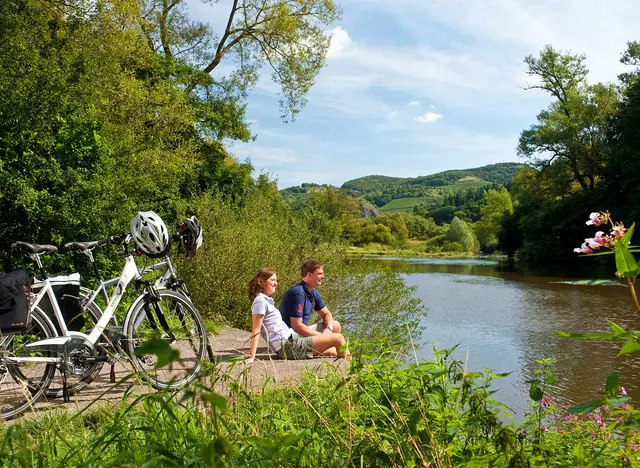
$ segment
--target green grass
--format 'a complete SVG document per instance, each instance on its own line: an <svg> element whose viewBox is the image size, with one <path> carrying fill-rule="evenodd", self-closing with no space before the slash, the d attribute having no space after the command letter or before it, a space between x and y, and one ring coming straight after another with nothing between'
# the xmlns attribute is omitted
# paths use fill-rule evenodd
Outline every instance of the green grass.
<svg viewBox="0 0 640 468"><path fill-rule="evenodd" d="M429 199L422 197L415 197L413 198L400 198L392 200L381 208L380 209L381 212L412 212L414 207L424 204Z"/></svg>
<svg viewBox="0 0 640 468"><path fill-rule="evenodd" d="M455 193L466 190L470 189L483 187L491 183L481 180L478 181L466 182L457 183L440 187L441 189L449 191Z"/></svg>

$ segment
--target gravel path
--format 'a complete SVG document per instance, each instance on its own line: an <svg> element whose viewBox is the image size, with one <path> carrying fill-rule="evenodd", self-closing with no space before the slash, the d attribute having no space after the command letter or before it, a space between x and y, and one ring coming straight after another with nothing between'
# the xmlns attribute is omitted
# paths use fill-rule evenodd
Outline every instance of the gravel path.
<svg viewBox="0 0 640 468"><path fill-rule="evenodd" d="M216 391L225 394L233 381L240 382L252 390L258 391L265 387L272 387L298 381L306 369L320 376L336 368L343 370L347 369L349 363L343 359L323 358L295 361L274 359L261 338L257 352L256 359L252 364L246 365L241 360L243 356L248 356L250 333L234 328L224 328L219 335L210 337L216 360L217 378L215 384ZM97 404L119 404L124 394L136 380L129 363L117 362L114 368L116 384L112 384L110 380L111 365L105 365L100 374L93 383L76 395L72 395L68 404L61 399L49 399L38 403L32 412L25 414L27 418L58 410L80 410L97 400ZM137 383L131 392L133 396L155 390L142 383ZM124 379L125 383L117 383Z"/></svg>

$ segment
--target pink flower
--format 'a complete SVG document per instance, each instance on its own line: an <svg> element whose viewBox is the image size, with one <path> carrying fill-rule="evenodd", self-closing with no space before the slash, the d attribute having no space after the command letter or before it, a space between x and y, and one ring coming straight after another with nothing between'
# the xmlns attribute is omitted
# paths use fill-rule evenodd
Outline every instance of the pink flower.
<svg viewBox="0 0 640 468"><path fill-rule="evenodd" d="M599 249L600 248L602 244L601 244L594 238L587 238L586 237L585 242L589 247L590 249L594 250L594 251Z"/></svg>
<svg viewBox="0 0 640 468"><path fill-rule="evenodd" d="M620 394L625 395L627 395L626 389L622 386L620 388Z"/></svg>
<svg viewBox="0 0 640 468"><path fill-rule="evenodd" d="M549 431L549 427L547 426L542 426L541 428L543 432L547 432Z"/></svg>
<svg viewBox="0 0 640 468"><path fill-rule="evenodd" d="M594 212L589 215L590 220L586 222L587 225L591 225L598 226L601 224L600 217L600 212Z"/></svg>
<svg viewBox="0 0 640 468"><path fill-rule="evenodd" d="M575 247L574 252L588 254L592 254L593 252L593 250L587 244L587 242L586 242L582 244L580 248L576 248Z"/></svg>
<svg viewBox="0 0 640 468"><path fill-rule="evenodd" d="M545 408L549 407L551 403L551 399L549 397L545 396L541 401L541 405L544 409Z"/></svg>
<svg viewBox="0 0 640 468"><path fill-rule="evenodd" d="M597 231L593 240L601 246L610 247L611 245L611 239L607 236L601 231Z"/></svg>

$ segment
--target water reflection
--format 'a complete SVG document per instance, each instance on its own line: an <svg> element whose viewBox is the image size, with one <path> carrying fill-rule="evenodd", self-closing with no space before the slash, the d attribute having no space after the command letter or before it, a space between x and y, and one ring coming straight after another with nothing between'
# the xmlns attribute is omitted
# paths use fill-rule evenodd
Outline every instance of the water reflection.
<svg viewBox="0 0 640 468"><path fill-rule="evenodd" d="M425 328L419 353L423 357L430 357L433 343L439 348L447 348L460 344L454 355L459 359L468 359L469 369L491 368L499 372L514 371L510 376L497 382L498 399L513 408L519 420L524 414L528 403L528 388L525 381L533 376L534 362L536 358L551 357L557 360L558 386L555 397L563 407L599 398L599 392L610 369L618 372L621 381L634 399L640 398L640 357L628 356L616 357L620 344L604 341L559 339L552 335L558 331L580 332L601 331L607 328L606 318L627 327L640 328L640 315L633 310L626 288L576 286L553 283L560 280L575 279L575 276L540 276L499 259L435 259L379 260L378 266L403 273L409 285L417 286L417 294L424 303L427 314L422 324Z"/></svg>

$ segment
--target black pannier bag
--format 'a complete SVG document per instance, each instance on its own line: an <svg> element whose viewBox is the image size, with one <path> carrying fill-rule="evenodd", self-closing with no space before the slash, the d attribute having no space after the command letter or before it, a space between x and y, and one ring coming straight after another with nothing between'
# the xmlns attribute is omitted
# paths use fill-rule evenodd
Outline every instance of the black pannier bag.
<svg viewBox="0 0 640 468"><path fill-rule="evenodd" d="M82 310L82 306L80 296L80 273L74 273L67 275L49 275L48 278L51 284L59 306L68 329L74 331L81 331L85 324L85 318ZM48 295L42 299L38 305L49 317L52 321L59 333L62 333L59 324L49 300ZM34 283L34 289L42 287L43 284L41 280L37 279Z"/></svg>
<svg viewBox="0 0 640 468"><path fill-rule="evenodd" d="M0 335L7 334L19 333L25 330L30 324L31 320L29 293L30 275L25 271L20 270L0 275Z"/></svg>

